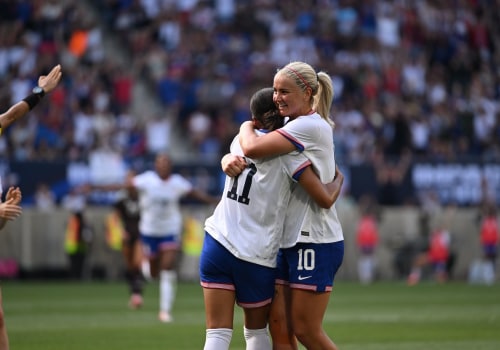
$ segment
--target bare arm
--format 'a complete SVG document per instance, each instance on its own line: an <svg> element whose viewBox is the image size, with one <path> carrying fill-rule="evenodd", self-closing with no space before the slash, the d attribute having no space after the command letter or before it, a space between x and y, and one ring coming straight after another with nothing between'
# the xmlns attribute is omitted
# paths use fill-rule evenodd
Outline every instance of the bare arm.
<svg viewBox="0 0 500 350"><path fill-rule="evenodd" d="M39 97L34 95L30 95L25 99L17 103L11 107L4 113L0 115L0 128L6 128L16 120L22 117L27 114L30 110L30 104L26 100L31 98L31 102L35 104L31 107L34 107L38 101ZM61 69L61 65L57 65L45 76L40 76L38 82L38 86L42 88L45 93L49 93L56 87L60 80L62 75Z"/></svg>
<svg viewBox="0 0 500 350"><path fill-rule="evenodd" d="M338 167L336 167L336 171L335 178L332 182L325 184L322 183L317 175L313 170L311 166L308 166L299 177L299 183L320 207L327 209L333 205L339 197L344 178Z"/></svg>
<svg viewBox="0 0 500 350"><path fill-rule="evenodd" d="M220 199L221 198L211 196L209 194L197 189L193 189L191 192L187 193L186 197L187 196L197 200L203 203L209 204L210 205L214 205L218 203Z"/></svg>
<svg viewBox="0 0 500 350"><path fill-rule="evenodd" d="M273 131L267 134L259 136L256 135L254 129L252 121L245 121L240 127L239 139L241 147L245 156L252 158L259 158L284 154L296 150L294 145L277 131Z"/></svg>

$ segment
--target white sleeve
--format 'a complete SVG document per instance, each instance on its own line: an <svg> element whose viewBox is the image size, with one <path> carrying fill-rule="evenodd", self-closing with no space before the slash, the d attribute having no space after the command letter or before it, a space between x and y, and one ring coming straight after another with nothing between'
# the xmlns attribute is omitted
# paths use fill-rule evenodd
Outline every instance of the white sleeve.
<svg viewBox="0 0 500 350"><path fill-rule="evenodd" d="M286 172L290 177L293 181L298 182L300 175L304 169L312 164L310 160L302 153L294 152L289 153L281 157L283 167L284 167Z"/></svg>
<svg viewBox="0 0 500 350"><path fill-rule="evenodd" d="M311 117L301 117L291 121L284 126L280 129L276 130L278 132L286 138L295 145L296 149L301 152L314 146L318 141L318 125L315 120Z"/></svg>

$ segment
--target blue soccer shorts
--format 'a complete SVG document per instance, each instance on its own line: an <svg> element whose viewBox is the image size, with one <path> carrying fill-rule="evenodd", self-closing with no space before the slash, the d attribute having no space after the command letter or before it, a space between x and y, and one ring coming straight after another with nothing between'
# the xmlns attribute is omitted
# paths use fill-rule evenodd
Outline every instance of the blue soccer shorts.
<svg viewBox="0 0 500 350"><path fill-rule="evenodd" d="M316 292L328 292L332 290L335 275L342 263L344 254L344 241L337 242L317 244L319 243L298 243L294 246L290 248L279 249L278 258L277 275L276 284L287 284L292 288L315 291Z"/></svg>
<svg viewBox="0 0 500 350"><path fill-rule="evenodd" d="M140 238L142 243L144 252L147 257L155 257L159 251L170 250L175 250L180 248L180 239L178 235L153 236L145 235L141 234Z"/></svg>
<svg viewBox="0 0 500 350"><path fill-rule="evenodd" d="M210 288L231 290L235 292L236 300L237 304L244 308L252 308L261 307L271 303L274 293L274 283L276 276L276 269L242 260L237 258L209 234L205 232L205 237L202 251L200 259L200 284L205 288Z"/></svg>

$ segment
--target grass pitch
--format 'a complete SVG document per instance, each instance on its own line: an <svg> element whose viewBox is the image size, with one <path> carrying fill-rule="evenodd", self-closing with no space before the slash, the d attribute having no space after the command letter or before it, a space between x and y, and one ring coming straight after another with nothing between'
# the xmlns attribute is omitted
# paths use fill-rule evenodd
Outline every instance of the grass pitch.
<svg viewBox="0 0 500 350"><path fill-rule="evenodd" d="M172 350L191 350L203 348L205 331L204 312L201 287L196 283L183 283L178 286L177 297L173 313L174 323L162 324L157 321L158 295L158 285L152 282L146 286L145 304L142 309L133 311L127 308L128 295L125 283L108 283L88 282L84 283L54 282L9 281L1 283L5 314L12 350L121 350L125 349ZM350 282L339 281L334 289L324 323L325 329L341 350L420 350L424 349L455 350L500 350L500 285L489 286L473 286L458 282L444 285L424 283L410 288L401 282L381 282L367 287ZM231 349L245 349L242 331L242 311L237 307L234 332Z"/></svg>

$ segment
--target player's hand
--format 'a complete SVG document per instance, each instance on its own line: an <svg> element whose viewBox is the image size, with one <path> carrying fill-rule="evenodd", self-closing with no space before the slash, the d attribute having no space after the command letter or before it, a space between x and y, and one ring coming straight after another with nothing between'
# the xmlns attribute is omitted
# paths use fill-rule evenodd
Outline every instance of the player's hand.
<svg viewBox="0 0 500 350"><path fill-rule="evenodd" d="M59 64L52 68L52 69L49 73L49 74L45 76L45 75L40 76L38 82L38 86L39 86L47 93L51 92L57 85L61 79L62 76L61 65Z"/></svg>
<svg viewBox="0 0 500 350"><path fill-rule="evenodd" d="M231 177L235 177L239 175L247 166L245 158L240 156L233 155L228 152L221 160L221 167L225 174Z"/></svg>
<svg viewBox="0 0 500 350"><path fill-rule="evenodd" d="M249 130L253 132L254 128L255 130L255 126L253 122L254 121L249 120L242 123L240 127L240 133L243 130Z"/></svg>
<svg viewBox="0 0 500 350"><path fill-rule="evenodd" d="M13 220L20 216L22 213L22 209L19 205L15 204L13 204L14 199L10 199L0 204L0 218L7 220Z"/></svg>
<svg viewBox="0 0 500 350"><path fill-rule="evenodd" d="M22 199L22 195L21 191L19 187L9 187L8 191L6 195L6 200L8 203L11 199L11 203L17 205L19 205Z"/></svg>

